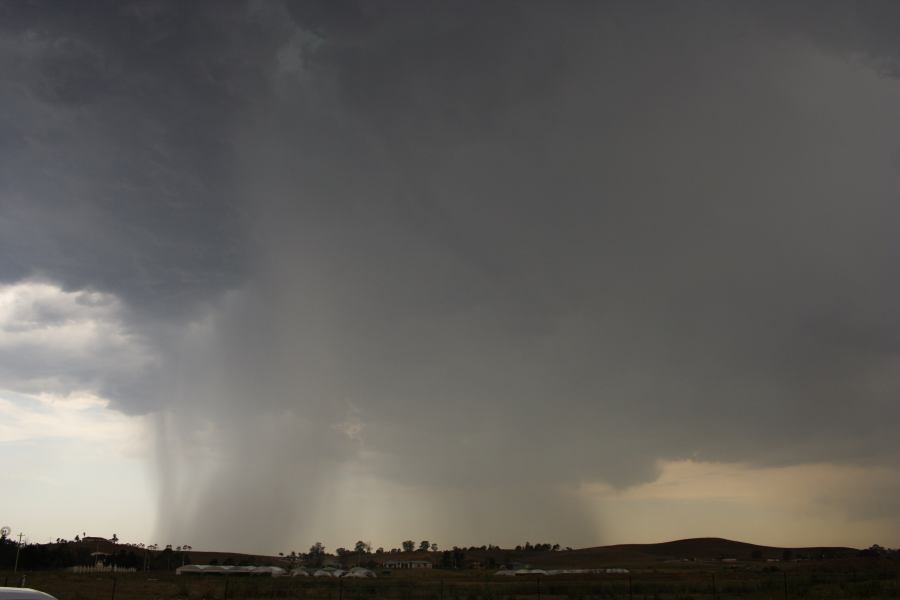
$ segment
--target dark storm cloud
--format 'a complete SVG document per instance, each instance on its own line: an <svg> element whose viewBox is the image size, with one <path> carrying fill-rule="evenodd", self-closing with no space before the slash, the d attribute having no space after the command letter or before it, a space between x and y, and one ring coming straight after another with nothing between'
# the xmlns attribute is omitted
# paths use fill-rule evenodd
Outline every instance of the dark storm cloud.
<svg viewBox="0 0 900 600"><path fill-rule="evenodd" d="M780 464L822 461L896 464L900 282L897 225L898 113L897 48L886 24L900 21L889 3L832 4L620 3L260 3L242 4L132 4L5 9L2 172L0 272L9 281L35 272L73 288L96 287L119 295L159 355L155 402L116 393L128 410L160 410L162 514L187 506L167 527L209 540L289 540L291 531L311 533L296 505L315 506L340 466L353 461L377 478L429 490L454 490L456 503L479 515L479 489L516 489L518 526L557 503L559 530L574 531L581 516L549 488L599 480L624 486L651 479L658 459L683 457ZM223 533L218 524L241 510L267 515ZM493 525L502 536L516 527Z"/></svg>
<svg viewBox="0 0 900 600"><path fill-rule="evenodd" d="M241 99L231 86L240 81L252 90L252 75L241 69L241 59L216 23L228 22L227 8L212 15L200 6L145 3L4 3L0 29L2 48L2 157L0 170L3 216L0 226L0 275L7 281L39 273L74 288L89 286L117 293L133 305L156 312L179 312L235 283L239 269L240 230L229 178L231 154L227 130Z"/></svg>
<svg viewBox="0 0 900 600"><path fill-rule="evenodd" d="M663 9L576 7L576 16L533 5L458 11L444 5L403 5L403 10L360 11L344 21L319 16L321 34L335 36L315 57L337 72L340 121L320 127L278 111L280 140L322 135L312 170L285 157L288 179L272 183L270 197L306 185L310 195L278 206L298 218L273 224L272 245L306 278L304 297L321 295L322 319L333 313L334 363L353 366L338 385L351 397L366 397L400 463L416 454L397 440L417 436L473 434L470 415L480 415L491 450L473 449L489 478L504 460L498 449L524 435L548 451L547 468L566 478L585 471L626 481L646 476L647 455L709 452L719 458L825 459L844 442L823 443L837 422L853 438L880 430L864 451L882 454L893 435L846 401L865 394L879 410L889 409L898 334L892 266L899 249L893 235L893 170L885 165L895 141L879 122L839 110L863 97L814 98L841 90L797 72L816 48L769 32L764 19L750 19L745 12L703 5ZM409 417L409 403L427 397L430 409ZM460 422L435 435L428 422ZM556 443L557 431L580 432ZM795 52L796 66L777 63Z"/></svg>

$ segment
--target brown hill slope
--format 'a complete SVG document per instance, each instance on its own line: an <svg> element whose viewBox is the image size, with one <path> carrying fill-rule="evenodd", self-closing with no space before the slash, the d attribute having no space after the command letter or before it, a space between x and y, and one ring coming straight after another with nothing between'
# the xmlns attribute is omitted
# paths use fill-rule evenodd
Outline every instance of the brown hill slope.
<svg viewBox="0 0 900 600"><path fill-rule="evenodd" d="M793 556L826 557L855 556L858 550L845 547L809 547L785 548L759 545L719 538L693 538L652 544L626 544L589 548L572 552L598 556L611 555L618 555L636 558L640 557L662 559L680 559L684 558L705 559L735 558L740 560L755 558L781 558L787 549Z"/></svg>
<svg viewBox="0 0 900 600"><path fill-rule="evenodd" d="M467 557L486 561L489 556L499 564L518 562L542 568L592 568L659 563L668 560L719 560L725 558L733 558L739 560L781 559L787 550L794 558L836 558L857 556L858 549L842 547L810 547L786 548L758 545L719 538L695 538L650 544L624 544L551 552L528 552L507 550L482 552L466 552Z"/></svg>

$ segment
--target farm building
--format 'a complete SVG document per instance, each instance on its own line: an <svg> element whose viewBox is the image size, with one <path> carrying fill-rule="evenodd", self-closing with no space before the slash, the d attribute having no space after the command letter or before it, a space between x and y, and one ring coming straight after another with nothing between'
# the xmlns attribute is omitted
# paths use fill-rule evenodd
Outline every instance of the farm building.
<svg viewBox="0 0 900 600"><path fill-rule="evenodd" d="M255 576L265 576L276 577L284 575L286 572L284 568L269 566L235 566L213 565L184 565L176 569L176 575L232 575Z"/></svg>
<svg viewBox="0 0 900 600"><path fill-rule="evenodd" d="M389 560L384 562L384 567L390 569L429 569L433 566L430 561L420 560Z"/></svg>

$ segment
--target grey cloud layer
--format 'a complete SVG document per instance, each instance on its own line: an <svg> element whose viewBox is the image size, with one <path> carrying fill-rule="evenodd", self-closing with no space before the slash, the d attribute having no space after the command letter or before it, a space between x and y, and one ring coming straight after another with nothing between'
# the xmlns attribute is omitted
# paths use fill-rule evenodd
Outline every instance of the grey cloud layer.
<svg viewBox="0 0 900 600"><path fill-rule="evenodd" d="M165 508L186 502L199 511L170 527L215 540L221 520L242 510L279 516L264 526L252 519L234 539L271 539L309 531L295 506L315 506L334 469L350 460L383 479L428 489L461 489L473 508L484 486L510 484L528 512L527 488L599 480L625 485L652 478L656 458L689 457L771 463L838 461L896 463L900 282L897 187L900 86L890 75L899 54L883 24L900 22L890 4L831 5L821 11L809 4L509 4L387 3L378 6L326 3L243 5L129 5L93 14L16 13L2 33L9 76L3 82L5 144L0 221L0 273L9 280L37 271L75 288L96 287L117 293L133 308L134 326L151 338L168 369L155 402L117 394L126 410L167 410L179 416L160 430L171 451L160 474ZM568 531L579 516L568 508L554 522ZM178 461L205 448L219 460ZM269 470L244 479L262 455ZM219 436L194 435L210 423ZM513 525L492 525L503 536Z"/></svg>
<svg viewBox="0 0 900 600"><path fill-rule="evenodd" d="M114 292L146 311L179 312L235 283L239 269L239 227L230 190L227 127L239 101L216 77L228 57L227 46L196 19L209 20L210 14L187 7L96 3L40 3L4 5L0 31L3 111L0 120L2 138L0 176L3 217L0 221L0 276L11 281L37 272L74 288L89 286ZM229 77L239 75L228 65Z"/></svg>

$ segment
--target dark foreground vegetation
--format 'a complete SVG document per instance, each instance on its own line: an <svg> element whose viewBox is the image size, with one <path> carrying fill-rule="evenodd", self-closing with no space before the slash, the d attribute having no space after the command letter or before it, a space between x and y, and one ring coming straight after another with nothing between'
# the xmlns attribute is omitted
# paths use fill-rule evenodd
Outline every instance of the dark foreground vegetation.
<svg viewBox="0 0 900 600"><path fill-rule="evenodd" d="M621 600L834 599L900 599L900 564L893 559L850 559L754 568L750 566L726 567L710 564L637 569L627 574L498 577L487 571L434 571L417 573L395 571L375 579L358 580L297 577L274 578L202 576L179 576L169 573L145 573L80 575L56 571L28 572L25 585L51 593L61 600L162 600L291 599L314 600ZM0 582L18 586L22 573L0 572Z"/></svg>

